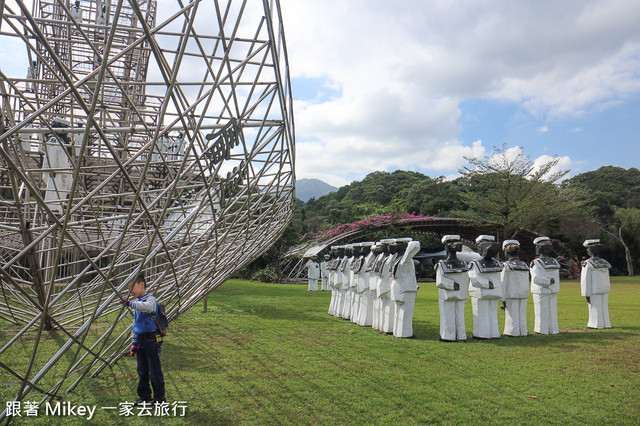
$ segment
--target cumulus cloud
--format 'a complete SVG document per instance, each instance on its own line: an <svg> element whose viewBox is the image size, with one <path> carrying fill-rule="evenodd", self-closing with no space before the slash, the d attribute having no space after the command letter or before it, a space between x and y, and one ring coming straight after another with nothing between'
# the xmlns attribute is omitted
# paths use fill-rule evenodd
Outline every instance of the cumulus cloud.
<svg viewBox="0 0 640 426"><path fill-rule="evenodd" d="M548 177L554 174L572 169L572 162L569 156L563 156L558 158L558 162L543 176ZM534 160L534 172L540 169L540 167L548 163L553 160L553 157L546 155L542 155ZM565 179L570 178L573 174L570 172L564 176L561 181Z"/></svg>
<svg viewBox="0 0 640 426"><path fill-rule="evenodd" d="M640 34L637 30L640 3L630 0L616 2L571 0L560 2L466 2L462 5L445 1L406 0L401 3L378 0L322 1L281 0L293 78L321 78L341 89L339 97L295 103L298 142L297 157L298 176L340 180L356 178L374 170L397 168L441 171L447 176L463 163L463 154L485 151L480 140L470 145L460 140L460 102L469 98L506 100L516 104L533 115L548 119L578 116L613 105L626 95L640 92Z"/></svg>
<svg viewBox="0 0 640 426"><path fill-rule="evenodd" d="M569 171L557 183L572 176L571 170L573 163L569 156L552 156L544 154L532 160L530 158L521 147L515 146L496 153L484 155L482 159L486 161L487 165L494 170L504 170L509 169L517 173L526 173L531 167L531 170L527 176L531 176L545 166L557 159L557 163L550 168L542 177L544 179L550 179L554 174L562 172ZM475 170L484 170L481 166Z"/></svg>

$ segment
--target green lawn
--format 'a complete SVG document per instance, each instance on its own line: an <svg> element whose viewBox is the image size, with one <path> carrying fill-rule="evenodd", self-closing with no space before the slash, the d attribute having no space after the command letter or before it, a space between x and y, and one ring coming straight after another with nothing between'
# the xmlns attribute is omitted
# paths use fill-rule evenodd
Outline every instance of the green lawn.
<svg viewBox="0 0 640 426"><path fill-rule="evenodd" d="M414 323L415 339L399 339L328 316L329 292L306 292L306 285L281 285L231 280L210 295L207 314L199 304L172 324L162 353L168 400L187 401L187 415L183 418L145 419L144 423L233 424L318 424L471 423L597 423L636 424L640 423L640 282L636 279L614 279L609 303L613 330L585 330L588 306L579 293L579 282L564 281L558 298L560 335L449 343L438 342L439 318L435 283L420 283ZM83 382L68 400L78 404L108 406L135 399L136 374L134 360L126 358L97 378ZM130 424L143 421L98 408L93 422ZM467 334L472 336L471 305L467 303ZM533 302L529 299L529 331L533 329ZM502 329L505 314L499 310L499 320ZM41 416L36 422L52 421Z"/></svg>

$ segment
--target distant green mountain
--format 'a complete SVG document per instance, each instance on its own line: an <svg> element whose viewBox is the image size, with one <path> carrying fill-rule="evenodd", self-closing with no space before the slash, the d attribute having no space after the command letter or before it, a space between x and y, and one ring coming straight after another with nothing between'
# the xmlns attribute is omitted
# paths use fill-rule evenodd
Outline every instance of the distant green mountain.
<svg viewBox="0 0 640 426"><path fill-rule="evenodd" d="M337 191L338 188L332 186L320 180L316 179L300 179L296 181L296 198L297 198L305 202L312 198L318 198L329 193Z"/></svg>

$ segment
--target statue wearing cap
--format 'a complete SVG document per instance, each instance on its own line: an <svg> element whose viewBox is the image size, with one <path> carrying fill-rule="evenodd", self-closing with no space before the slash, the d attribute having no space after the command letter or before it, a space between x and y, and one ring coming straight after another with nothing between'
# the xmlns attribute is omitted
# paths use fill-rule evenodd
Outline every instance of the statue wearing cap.
<svg viewBox="0 0 640 426"><path fill-rule="evenodd" d="M469 294L471 298L473 317L473 337L481 339L492 339L500 337L497 315L498 302L502 297L501 276L502 266L498 260L493 257L499 253L500 247L495 241L495 237L491 235L480 235L476 240L482 259L470 261L469 274Z"/></svg>
<svg viewBox="0 0 640 426"><path fill-rule="evenodd" d="M383 309L380 290L380 285L382 281L383 266L386 262L387 258L390 256L389 245L393 240L389 239L385 239L378 242L377 245L379 247L380 253L377 257L374 264L375 286L374 284L375 290L374 298L375 296L372 324L372 328L378 330L382 330Z"/></svg>
<svg viewBox="0 0 640 426"><path fill-rule="evenodd" d="M373 305L372 294L370 290L370 284L373 268L370 266L378 255L371 250L374 245L374 242L362 242L362 253L363 257L358 274L359 281L358 279L357 291L359 299L359 308L356 323L361 326L371 326L372 320Z"/></svg>
<svg viewBox="0 0 640 426"><path fill-rule="evenodd" d="M379 242L371 248L371 252L376 256L368 262L366 268L369 272L369 291L371 295L371 327L376 330L380 330L378 318L380 311L380 300L378 297L378 281L380 277L376 269L377 265L382 263L381 258L386 255L384 254L382 242Z"/></svg>
<svg viewBox="0 0 640 426"><path fill-rule="evenodd" d="M391 266L391 299L394 306L394 321L393 336L400 338L407 338L413 336L413 326L412 326L416 295L418 289L413 258L420 249L420 243L409 238L398 238L395 243L398 251L396 260Z"/></svg>
<svg viewBox="0 0 640 426"><path fill-rule="evenodd" d="M358 273L361 267L363 258L361 253L362 247L362 243L353 243L354 251L354 255L349 268L350 285L348 289L349 294L348 298L351 304L350 310L350 314L348 318L351 322L356 323L358 314L359 300L357 290L357 286L359 278Z"/></svg>
<svg viewBox="0 0 640 426"><path fill-rule="evenodd" d="M339 256L336 263L336 266L334 282L334 291L336 296L335 303L334 312L334 316L339 317L341 316L342 309L343 295L342 286L343 276L342 269L343 263L345 263L347 259L346 250L346 246L342 245L343 246L338 246L338 254Z"/></svg>
<svg viewBox="0 0 640 426"><path fill-rule="evenodd" d="M318 291L318 281L320 277L320 267L318 263L311 257L305 264L308 270L308 291Z"/></svg>
<svg viewBox="0 0 640 426"><path fill-rule="evenodd" d="M354 248L353 244L346 244L346 254L341 266L342 278L341 294L342 298L340 317L346 319L350 319L351 313L351 293L350 291L352 275L350 268L351 263L354 259Z"/></svg>
<svg viewBox="0 0 640 426"><path fill-rule="evenodd" d="M516 240L505 240L502 245L503 251L507 260L503 263L503 269L501 273L501 280L503 288L503 300L505 307L505 325L503 334L507 336L516 337L528 335L526 318L527 306L527 302L529 294L529 267L525 262L519 259L520 243Z"/></svg>
<svg viewBox="0 0 640 426"><path fill-rule="evenodd" d="M329 273L328 268L328 262L330 259L329 255L325 255L322 262L320 263L321 281L321 290L323 291L327 291L328 273Z"/></svg>
<svg viewBox="0 0 640 426"><path fill-rule="evenodd" d="M394 244L396 239L383 239L381 241L389 254L384 260L381 266L380 277L377 286L377 295L380 300L379 322L380 330L385 333L393 333L393 323L395 315L394 306L391 302L390 296L391 276L391 266L395 261L397 257L397 246Z"/></svg>
<svg viewBox="0 0 640 426"><path fill-rule="evenodd" d="M328 313L333 316L337 316L338 295L339 291L338 289L339 285L338 280L341 275L342 274L338 274L338 268L341 261L340 256L340 252L339 250L341 246L332 246L330 253L331 259L328 264L329 274L329 280L328 284L331 291L331 296L329 309Z"/></svg>
<svg viewBox="0 0 640 426"><path fill-rule="evenodd" d="M610 290L610 284L609 269L611 266L608 262L600 257L601 245L599 239L588 239L582 244L586 247L590 257L582 263L581 280L581 294L586 297L589 310L589 315L587 327L595 329L611 328L608 307L608 298Z"/></svg>
<svg viewBox="0 0 640 426"><path fill-rule="evenodd" d="M547 237L539 237L534 240L537 256L532 262L530 266L531 282L531 291L534 304L535 320L534 331L539 334L555 334L559 333L557 313L557 294L559 291L559 271L561 266L557 260L550 256L552 249L552 245L551 240Z"/></svg>
<svg viewBox="0 0 640 426"><path fill-rule="evenodd" d="M464 319L465 306L468 295L468 287L469 281L467 264L462 260L457 258L457 254L462 248L461 240L459 235L445 235L441 240L445 247L447 254L447 258L438 262L435 267L436 275L436 285L439 289L440 333L440 341L463 341L467 339Z"/></svg>

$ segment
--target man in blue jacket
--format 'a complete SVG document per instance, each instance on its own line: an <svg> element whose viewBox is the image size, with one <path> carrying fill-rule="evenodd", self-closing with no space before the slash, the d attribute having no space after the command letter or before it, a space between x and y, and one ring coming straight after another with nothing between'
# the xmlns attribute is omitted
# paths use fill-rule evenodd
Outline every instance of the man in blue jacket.
<svg viewBox="0 0 640 426"><path fill-rule="evenodd" d="M162 346L162 337L155 322L151 317L156 313L157 305L155 297L147 292L145 279L143 275L139 275L133 281L128 284L131 294L136 300L125 300L121 302L134 310L134 320L132 332L132 343L130 349L130 356L137 356L137 371L139 378L137 393L140 398L136 401L136 405L144 403L159 402L165 402L165 385L160 360L160 350ZM153 401L151 395L150 380L153 391Z"/></svg>

